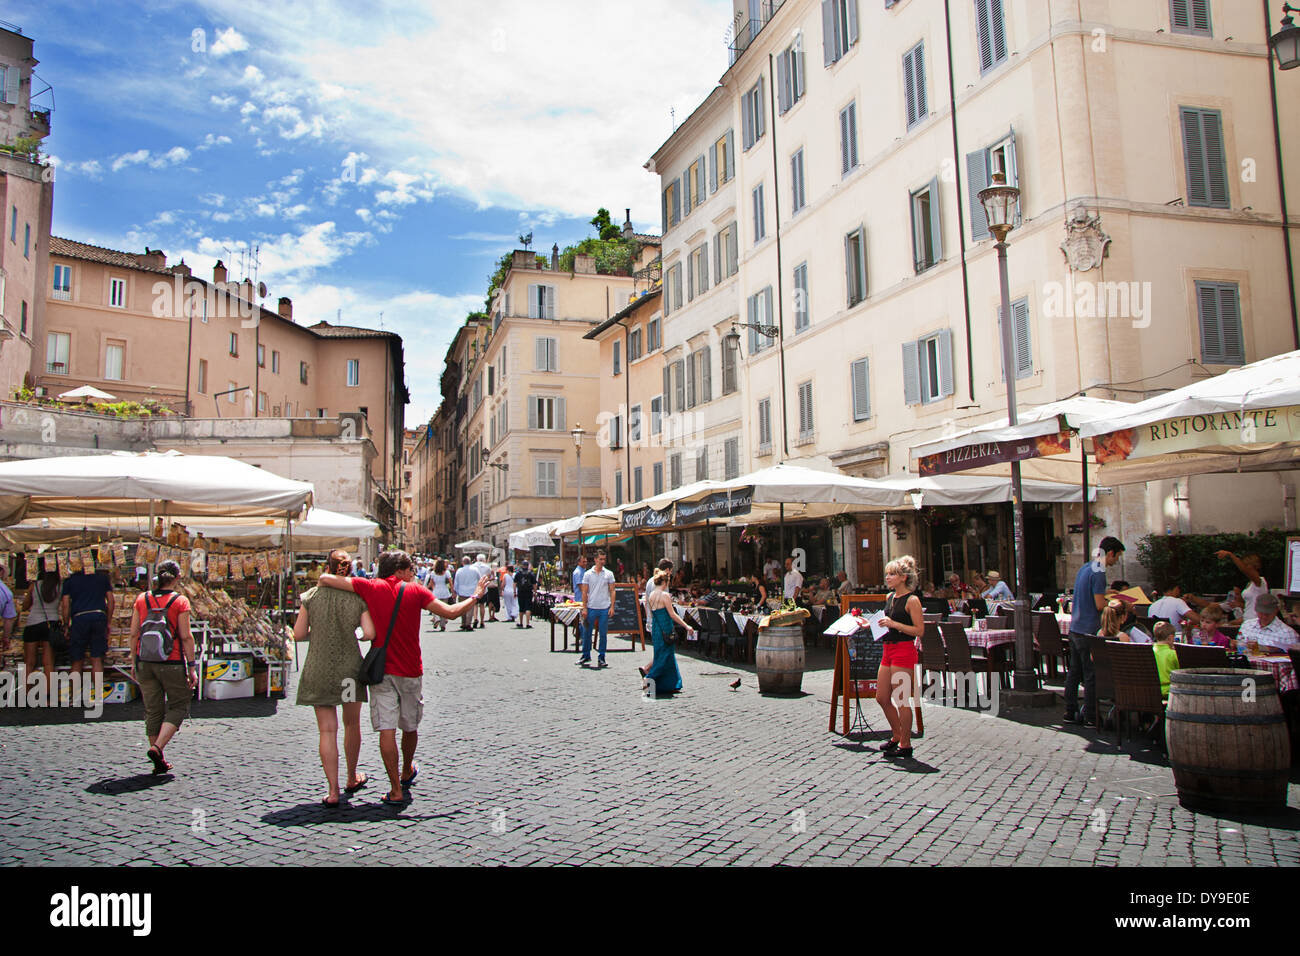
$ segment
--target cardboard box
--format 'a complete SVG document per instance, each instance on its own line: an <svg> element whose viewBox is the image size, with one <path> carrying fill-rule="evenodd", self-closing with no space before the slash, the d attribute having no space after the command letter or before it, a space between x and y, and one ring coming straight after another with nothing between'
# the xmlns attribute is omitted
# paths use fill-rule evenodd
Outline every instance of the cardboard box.
<svg viewBox="0 0 1300 956"><path fill-rule="evenodd" d="M254 680L250 677L239 681L223 680L213 681L205 685L203 693L206 700L223 700L249 698L254 697Z"/></svg>
<svg viewBox="0 0 1300 956"><path fill-rule="evenodd" d="M205 665L205 680L210 682L221 681L242 681L253 677L253 663L251 658L218 658L206 660Z"/></svg>

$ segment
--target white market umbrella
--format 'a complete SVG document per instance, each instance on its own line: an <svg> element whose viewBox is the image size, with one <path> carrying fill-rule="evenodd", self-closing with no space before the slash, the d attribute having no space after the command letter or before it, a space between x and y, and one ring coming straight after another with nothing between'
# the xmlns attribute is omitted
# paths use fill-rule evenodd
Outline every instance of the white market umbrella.
<svg viewBox="0 0 1300 956"><path fill-rule="evenodd" d="M118 400L115 396L89 385L84 385L75 389L62 393L58 396L58 400L111 402Z"/></svg>
<svg viewBox="0 0 1300 956"><path fill-rule="evenodd" d="M320 508L311 508L302 520L291 522L292 537L295 550L306 551L323 551L341 547L356 548L362 539L375 538L379 532L378 523L367 519ZM259 523L241 521L233 524L213 523L186 523L191 534L203 534L205 538L230 542L245 547L280 547L287 537L283 522L266 519Z"/></svg>
<svg viewBox="0 0 1300 956"><path fill-rule="evenodd" d="M311 483L289 480L227 457L183 455L177 452L141 453L117 452L105 455L46 458L0 463L0 525L41 517L84 518L88 516L148 517L151 513L171 517L283 517L297 514L311 503L313 492Z"/></svg>
<svg viewBox="0 0 1300 956"><path fill-rule="evenodd" d="M496 549L491 543L475 540L470 540L453 545L457 550L472 551L489 551Z"/></svg>
<svg viewBox="0 0 1300 956"><path fill-rule="evenodd" d="M554 545L553 527L559 522L551 521L543 524L511 533L508 537L508 547L512 550L528 550L534 547L550 547Z"/></svg>

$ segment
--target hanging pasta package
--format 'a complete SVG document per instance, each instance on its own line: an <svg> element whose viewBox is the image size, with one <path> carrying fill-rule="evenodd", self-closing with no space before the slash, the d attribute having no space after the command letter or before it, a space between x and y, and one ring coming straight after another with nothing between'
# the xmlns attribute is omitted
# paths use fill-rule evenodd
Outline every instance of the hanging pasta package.
<svg viewBox="0 0 1300 956"><path fill-rule="evenodd" d="M96 556L97 564L107 568L113 564L112 553L112 549L110 543L105 541L97 542L96 549Z"/></svg>
<svg viewBox="0 0 1300 956"><path fill-rule="evenodd" d="M36 552L28 552L25 554L26 576L29 581L35 581L38 576L38 556Z"/></svg>
<svg viewBox="0 0 1300 956"><path fill-rule="evenodd" d="M80 554L83 571L88 574L93 574L96 569L94 549L87 547L80 549Z"/></svg>
<svg viewBox="0 0 1300 956"><path fill-rule="evenodd" d="M81 553L79 549L70 549L66 554L68 555L69 569L69 573L78 573L82 571L82 566Z"/></svg>
<svg viewBox="0 0 1300 956"><path fill-rule="evenodd" d="M61 550L56 553L56 563L58 571L61 577L66 578L70 576L72 572L70 559L68 551Z"/></svg>
<svg viewBox="0 0 1300 956"><path fill-rule="evenodd" d="M267 557L269 569L273 573L280 573L283 569L282 552L276 550L268 552Z"/></svg>
<svg viewBox="0 0 1300 956"><path fill-rule="evenodd" d="M209 583L221 583L225 581L226 577L226 556L222 554L209 554L207 560L207 574Z"/></svg>
<svg viewBox="0 0 1300 956"><path fill-rule="evenodd" d="M115 567L119 569L125 568L126 562L126 558L125 543L121 538L113 540L111 544L112 562Z"/></svg>
<svg viewBox="0 0 1300 956"><path fill-rule="evenodd" d="M159 552L158 542L150 538L142 538L137 547L137 564L144 565L155 563L157 560Z"/></svg>
<svg viewBox="0 0 1300 956"><path fill-rule="evenodd" d="M190 550L188 566L191 574L196 576L205 574L207 569L207 551L200 547L196 547Z"/></svg>
<svg viewBox="0 0 1300 956"><path fill-rule="evenodd" d="M240 555L236 554L231 554L228 558L229 565L228 578L231 581L240 581L244 580L243 567Z"/></svg>
<svg viewBox="0 0 1300 956"><path fill-rule="evenodd" d="M257 573L257 569L256 554L252 552L248 552L241 555L242 570L245 578L253 578Z"/></svg>
<svg viewBox="0 0 1300 956"><path fill-rule="evenodd" d="M255 564L257 573L264 578L269 577L271 573L268 552L258 551L255 556Z"/></svg>

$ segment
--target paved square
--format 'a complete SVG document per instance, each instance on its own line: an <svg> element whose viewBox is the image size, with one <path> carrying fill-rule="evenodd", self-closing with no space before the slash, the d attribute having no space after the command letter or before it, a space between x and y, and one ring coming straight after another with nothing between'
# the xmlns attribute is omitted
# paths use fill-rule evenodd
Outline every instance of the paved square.
<svg viewBox="0 0 1300 956"><path fill-rule="evenodd" d="M147 776L141 704L111 706L99 722L61 713L0 712L0 865L27 864L707 864L991 863L996 864L1295 865L1300 859L1295 820L1300 788L1290 785L1288 819L1245 823L1190 813L1177 805L1171 772L1152 750L1100 741L1093 733L1035 725L1058 714L1028 714L1022 721L930 706L912 771L883 760L866 745L827 733L830 671L810 671L800 699L761 698L752 671L679 654L686 691L675 700L646 700L635 668L651 657L611 637L610 669L578 669L575 654L548 653L548 625L522 631L502 622L468 634L433 631L425 620L426 707L414 801L401 813L382 806L377 740L363 715L362 769L377 780L338 812L317 806L324 793L312 710L288 699L200 703L168 751L177 775L159 782ZM876 731L887 726L876 705L865 708Z"/></svg>

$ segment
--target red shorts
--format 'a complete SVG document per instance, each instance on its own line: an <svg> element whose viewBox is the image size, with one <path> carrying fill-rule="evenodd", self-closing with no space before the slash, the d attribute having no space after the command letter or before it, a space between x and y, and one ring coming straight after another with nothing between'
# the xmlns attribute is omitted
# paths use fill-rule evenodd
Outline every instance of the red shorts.
<svg viewBox="0 0 1300 956"><path fill-rule="evenodd" d="M918 662L918 653L914 641L885 643L883 650L882 667L914 668Z"/></svg>

